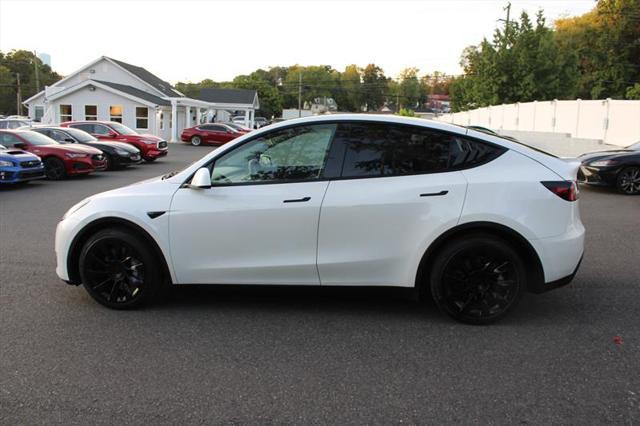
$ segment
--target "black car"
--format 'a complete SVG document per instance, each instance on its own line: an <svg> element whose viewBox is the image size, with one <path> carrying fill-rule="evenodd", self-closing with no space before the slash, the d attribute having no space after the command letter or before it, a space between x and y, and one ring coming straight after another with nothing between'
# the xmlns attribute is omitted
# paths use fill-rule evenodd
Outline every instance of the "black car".
<svg viewBox="0 0 640 426"><path fill-rule="evenodd" d="M62 127L36 127L31 129L55 140L60 143L79 143L99 149L105 154L106 166L106 170L112 170L130 165L138 164L142 162L142 157L139 149L129 144L120 142L108 142L100 141L90 134L78 129Z"/></svg>
<svg viewBox="0 0 640 426"><path fill-rule="evenodd" d="M629 195L635 195L640 193L640 141L625 148L614 150L596 152L584 154L577 158L582 162L578 175L578 180L583 183L591 185L612 186L616 187L619 192Z"/></svg>

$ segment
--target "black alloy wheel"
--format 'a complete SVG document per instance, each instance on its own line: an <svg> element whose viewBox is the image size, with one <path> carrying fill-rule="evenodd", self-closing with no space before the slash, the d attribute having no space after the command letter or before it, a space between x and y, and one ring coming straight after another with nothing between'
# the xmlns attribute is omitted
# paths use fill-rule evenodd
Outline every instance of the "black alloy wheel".
<svg viewBox="0 0 640 426"><path fill-rule="evenodd" d="M617 187L618 191L624 194L631 195L636 195L640 193L640 167L627 167L621 171L618 175L617 180Z"/></svg>
<svg viewBox="0 0 640 426"><path fill-rule="evenodd" d="M487 235L477 235L455 241L444 248L433 264L431 276L431 289L435 302L442 311L458 321L470 324L486 324L494 322L505 316L519 301L526 287L525 267L517 252L503 240Z"/></svg>
<svg viewBox="0 0 640 426"><path fill-rule="evenodd" d="M127 230L114 228L100 231L89 238L84 245L80 255L79 268L81 279L88 293L99 303L105 306L116 309L131 309L140 306L148 301L157 291L161 282L161 272L153 255L144 241Z"/></svg>
<svg viewBox="0 0 640 426"><path fill-rule="evenodd" d="M45 171L46 177L51 180L60 180L66 178L66 173L65 166L63 161L55 157L51 157L44 160Z"/></svg>

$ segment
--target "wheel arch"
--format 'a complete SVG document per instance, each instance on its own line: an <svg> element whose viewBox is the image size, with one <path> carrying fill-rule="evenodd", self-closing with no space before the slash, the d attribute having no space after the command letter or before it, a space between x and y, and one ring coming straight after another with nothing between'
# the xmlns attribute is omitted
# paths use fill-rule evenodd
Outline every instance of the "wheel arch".
<svg viewBox="0 0 640 426"><path fill-rule="evenodd" d="M81 282L79 271L79 256L84 244L90 236L104 229L112 227L118 227L127 229L144 240L153 251L157 258L161 260L161 266L165 279L172 281L172 277L168 262L162 250L154 238L143 228L129 220L117 217L104 217L96 220L88 224L77 233L70 246L67 257L67 267L70 283L75 284L80 284Z"/></svg>
<svg viewBox="0 0 640 426"><path fill-rule="evenodd" d="M527 271L527 291L536 292L544 283L544 272L540 258L534 248L525 237L516 231L504 225L493 222L471 222L458 225L448 230L438 237L427 249L422 257L417 270L415 280L415 286L420 292L429 291L428 280L432 265L440 249L453 240L474 233L481 233L495 236L504 240L515 248L525 263Z"/></svg>

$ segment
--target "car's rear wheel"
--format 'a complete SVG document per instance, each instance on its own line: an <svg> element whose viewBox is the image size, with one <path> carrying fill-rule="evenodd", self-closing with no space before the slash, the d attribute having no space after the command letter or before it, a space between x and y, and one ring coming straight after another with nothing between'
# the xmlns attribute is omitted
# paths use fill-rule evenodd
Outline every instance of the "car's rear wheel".
<svg viewBox="0 0 640 426"><path fill-rule="evenodd" d="M486 324L494 322L505 316L519 301L526 287L526 277L524 264L518 253L506 242L496 237L480 234L453 241L445 246L437 256L431 269L430 282L433 297L438 307L445 313L458 321L470 324Z"/></svg>
<svg viewBox="0 0 640 426"><path fill-rule="evenodd" d="M51 157L44 160L45 171L46 177L51 180L60 180L66 178L66 173L65 166L63 161L55 157Z"/></svg>
<svg viewBox="0 0 640 426"><path fill-rule="evenodd" d="M618 175L616 184L618 191L624 194L631 195L636 195L640 193L640 167L627 167L621 171Z"/></svg>
<svg viewBox="0 0 640 426"><path fill-rule="evenodd" d="M201 137L197 136L193 136L190 141L193 146L199 146L202 144L202 140Z"/></svg>
<svg viewBox="0 0 640 426"><path fill-rule="evenodd" d="M131 309L136 308L148 302L156 294L162 283L162 273L157 261L156 257L146 242L125 229L115 228L109 228L98 232L90 237L85 243L79 257L79 271L82 282L88 293L99 303L112 309Z"/></svg>

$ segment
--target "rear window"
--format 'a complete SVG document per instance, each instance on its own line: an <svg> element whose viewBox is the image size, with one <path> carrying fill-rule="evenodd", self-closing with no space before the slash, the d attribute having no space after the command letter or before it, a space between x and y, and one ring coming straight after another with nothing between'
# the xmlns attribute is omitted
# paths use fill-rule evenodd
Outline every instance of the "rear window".
<svg viewBox="0 0 640 426"><path fill-rule="evenodd" d="M381 123L349 123L340 125L335 139L344 144L344 160L341 177L365 177L398 176L442 172L472 167L492 160L504 152L503 148L481 142L459 135L416 126L392 125Z"/></svg>

